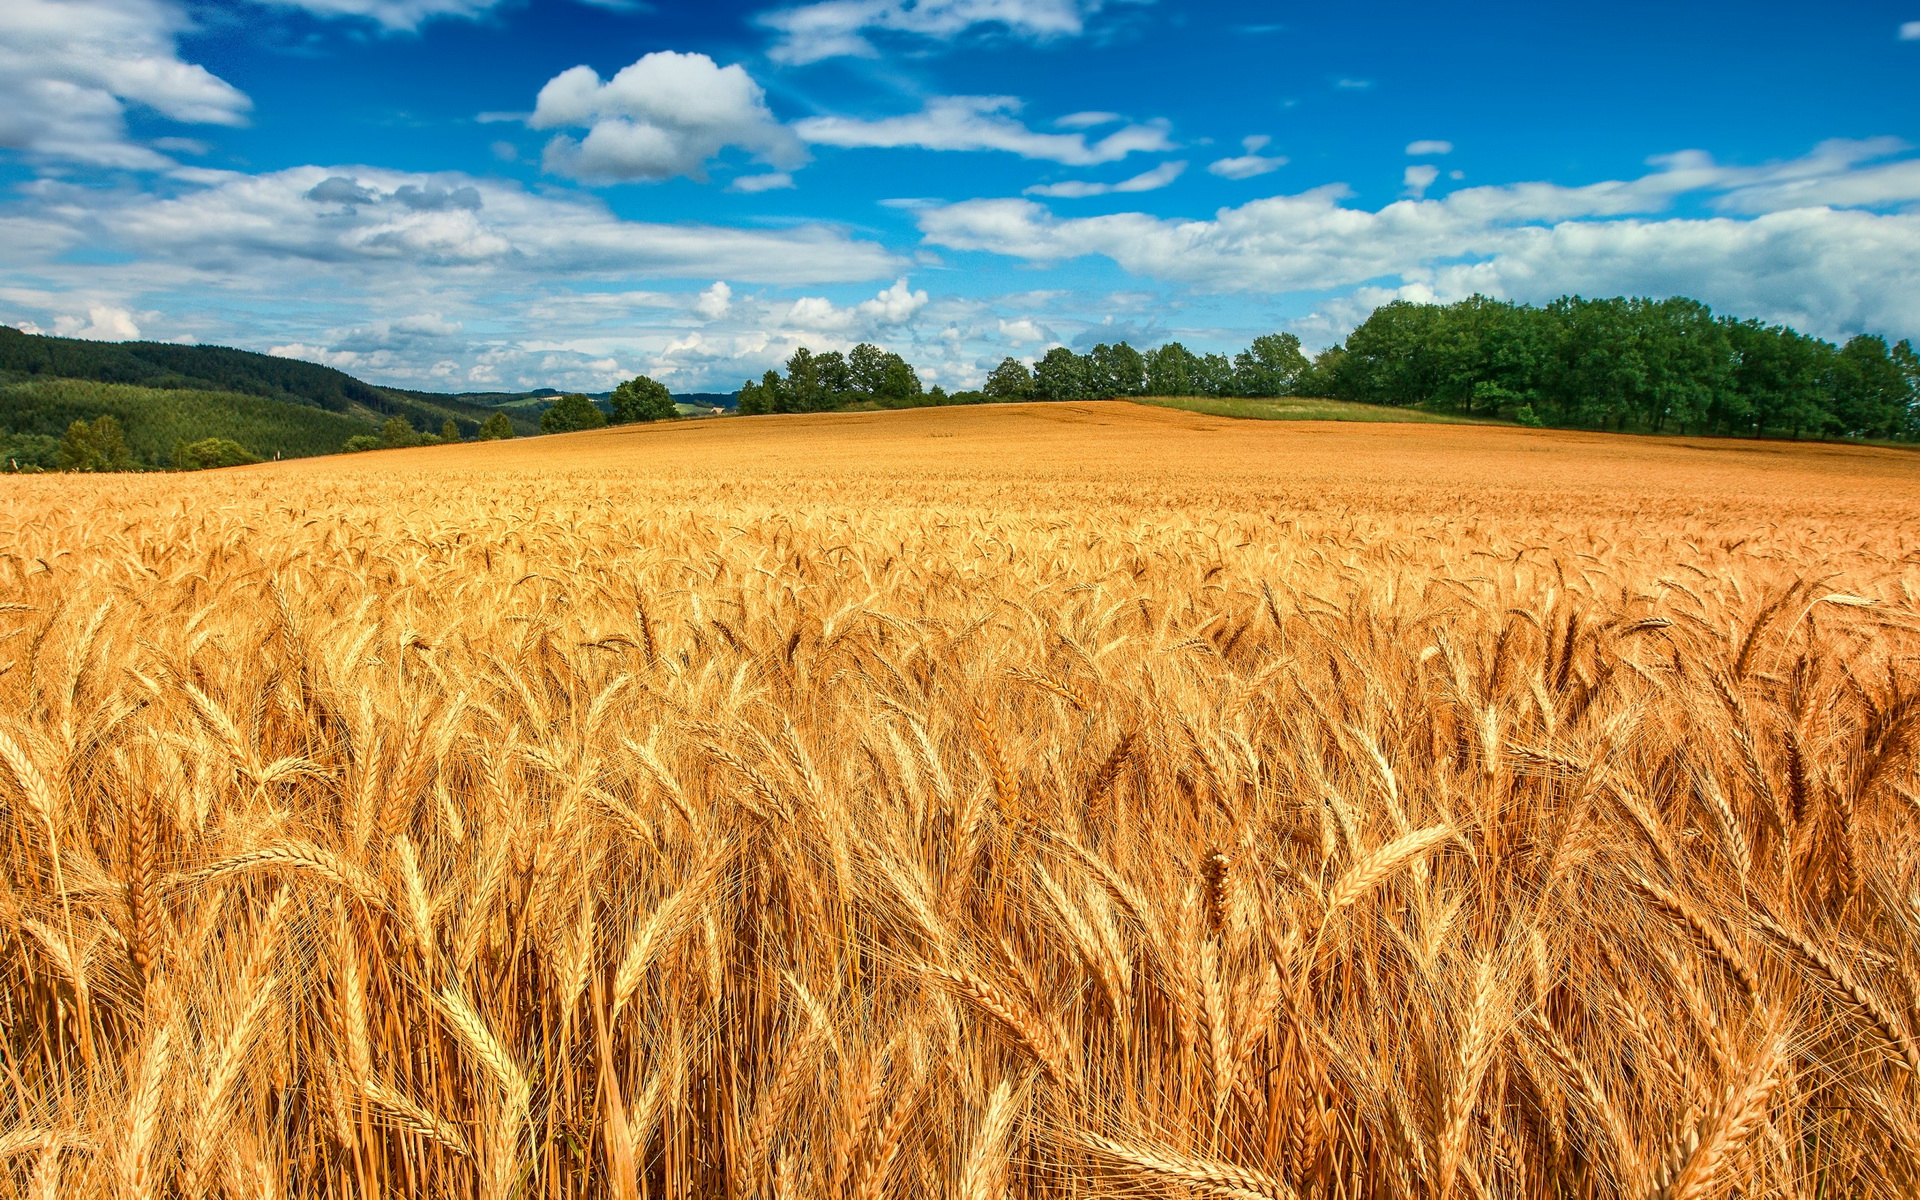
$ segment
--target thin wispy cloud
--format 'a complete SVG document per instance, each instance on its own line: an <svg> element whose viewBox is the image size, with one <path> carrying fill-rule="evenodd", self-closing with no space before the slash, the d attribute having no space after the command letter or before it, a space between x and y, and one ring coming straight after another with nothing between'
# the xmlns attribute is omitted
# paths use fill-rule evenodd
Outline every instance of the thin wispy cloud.
<svg viewBox="0 0 1920 1200"><path fill-rule="evenodd" d="M1183 174L1187 165L1186 161L1170 161L1147 171L1118 182L1104 183L1077 180L1030 186L1024 190L1025 194L1059 198L1082 198L1116 194L1149 192L1169 186Z"/></svg>
<svg viewBox="0 0 1920 1200"><path fill-rule="evenodd" d="M918 113L872 119L835 116L810 117L794 123L793 130L807 143L848 148L954 151L997 151L1074 166L1088 166L1118 161L1132 154L1162 152L1173 148L1166 123L1158 121L1127 125L1094 140L1085 133L1050 133L1033 130L1017 118L1024 102L1012 96L947 96L934 98Z"/></svg>

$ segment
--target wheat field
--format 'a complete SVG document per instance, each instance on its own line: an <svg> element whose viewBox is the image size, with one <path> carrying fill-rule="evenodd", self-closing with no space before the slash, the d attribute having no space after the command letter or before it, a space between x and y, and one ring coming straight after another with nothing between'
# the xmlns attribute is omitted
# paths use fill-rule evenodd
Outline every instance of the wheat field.
<svg viewBox="0 0 1920 1200"><path fill-rule="evenodd" d="M668 1198L1645 1197L1908 1197L1920 1186L1920 458L1899 451L1435 426L1240 423L1118 403L727 420L354 456L188 476L0 477L0 1196Z"/></svg>

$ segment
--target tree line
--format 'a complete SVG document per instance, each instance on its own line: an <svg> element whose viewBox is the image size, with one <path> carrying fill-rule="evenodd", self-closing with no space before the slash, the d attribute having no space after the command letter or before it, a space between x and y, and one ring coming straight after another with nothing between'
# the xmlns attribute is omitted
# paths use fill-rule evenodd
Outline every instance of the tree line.
<svg viewBox="0 0 1920 1200"><path fill-rule="evenodd" d="M1839 437L1892 440L1920 440L1920 359L1911 343L1861 333L1838 345L1775 323L1715 315L1707 305L1688 299L1564 297L1540 308L1476 296L1448 305L1394 302L1377 309L1345 341L1316 357L1305 386L1339 399L1512 418L1528 424L1664 432Z"/></svg>
<svg viewBox="0 0 1920 1200"><path fill-rule="evenodd" d="M771 369L758 381L747 380L738 392L738 412L742 415L818 412L864 406L895 408L954 402L941 387L925 390L915 369L900 356L863 342L844 355L839 350L818 353L800 346L786 362L786 375Z"/></svg>
<svg viewBox="0 0 1920 1200"><path fill-rule="evenodd" d="M1911 343L1863 333L1837 345L1781 325L1717 315L1694 299L1565 297L1540 307L1475 296L1450 305L1394 301L1375 310L1348 338L1309 359L1295 334L1264 334L1237 354L1195 353L1176 340L1143 352L1125 341L1097 344L1084 353L1056 346L1031 363L1007 356L975 392L923 388L915 369L899 356L865 343L846 354L798 349L779 370L741 387L739 412L747 414L960 403L1085 400L1132 397L1325 398L1512 420L1524 424L1640 431L1920 441L1920 359Z"/></svg>
<svg viewBox="0 0 1920 1200"><path fill-rule="evenodd" d="M982 392L993 400L1072 400L1143 396L1186 397L1190 396L1273 398L1296 394L1312 368L1295 334L1276 333L1255 338L1249 348L1231 357L1218 353L1195 354L1177 340L1143 352L1126 343L1098 344L1082 355L1062 346L1051 349L1031 366L1013 357L1005 358L989 375Z"/></svg>

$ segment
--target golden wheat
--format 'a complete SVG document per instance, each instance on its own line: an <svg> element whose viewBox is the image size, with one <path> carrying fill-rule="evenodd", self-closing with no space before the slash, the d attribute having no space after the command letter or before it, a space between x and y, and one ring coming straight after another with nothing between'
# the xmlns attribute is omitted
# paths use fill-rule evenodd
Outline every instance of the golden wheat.
<svg viewBox="0 0 1920 1200"><path fill-rule="evenodd" d="M1920 463L1901 452L1448 427L1261 425L1124 405L1074 404L697 423L172 477L0 478L0 1197L1044 1198L1199 1197L1900 1197L1920 1183Z"/></svg>

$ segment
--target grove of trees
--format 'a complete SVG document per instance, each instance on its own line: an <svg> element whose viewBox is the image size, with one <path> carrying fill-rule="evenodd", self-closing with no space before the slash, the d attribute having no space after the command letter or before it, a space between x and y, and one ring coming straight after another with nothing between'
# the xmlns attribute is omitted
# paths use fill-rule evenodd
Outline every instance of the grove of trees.
<svg viewBox="0 0 1920 1200"><path fill-rule="evenodd" d="M802 346L786 361L786 376L770 369L759 382L747 381L739 391L738 410L742 415L818 412L868 403L889 409L952 401L942 390L926 391L913 367L900 356L864 342L845 355L835 350L818 354Z"/></svg>
<svg viewBox="0 0 1920 1200"><path fill-rule="evenodd" d="M1526 423L1574 427L1752 435L1823 436L1894 440L1920 440L1920 358L1909 340L1890 346L1883 336L1860 333L1839 346L1779 325L1716 315L1693 299L1563 297L1542 308L1475 296L1450 305L1393 302L1378 309L1340 345L1321 355L1303 383L1308 390L1353 401L1512 417Z"/></svg>
<svg viewBox="0 0 1920 1200"><path fill-rule="evenodd" d="M1273 398L1294 394L1311 367L1295 334L1277 333L1257 337L1249 348L1231 358L1219 353L1196 355L1177 340L1143 353L1127 343L1098 344L1082 356L1063 346L1051 349L1030 369L1018 359L1006 358L988 375L983 395L994 400L1072 400L1143 396L1187 397L1194 396Z"/></svg>
<svg viewBox="0 0 1920 1200"><path fill-rule="evenodd" d="M771 372L741 389L741 413L816 411L870 401L889 407L934 403L1085 400L1141 396L1239 398L1318 397L1516 420L1523 424L1639 431L1920 441L1920 357L1912 343L1861 333L1838 345L1775 324L1718 315L1691 299L1562 297L1544 308L1476 296L1448 305L1396 301L1375 310L1347 339L1308 359L1296 335L1266 334L1237 354L1195 353L1177 341L1142 351L1124 342L1096 345L1084 354L1057 345L1031 364L1008 356L990 372L980 392L922 392L910 365L865 344L846 356L800 349L788 360L786 376Z"/></svg>
<svg viewBox="0 0 1920 1200"><path fill-rule="evenodd" d="M618 424L674 419L678 414L668 388L652 378L642 375L621 384L614 389L611 396L612 422Z"/></svg>
<svg viewBox="0 0 1920 1200"><path fill-rule="evenodd" d="M572 393L557 397L540 418L540 428L543 433L563 433L605 427L608 423L607 415L584 394Z"/></svg>

